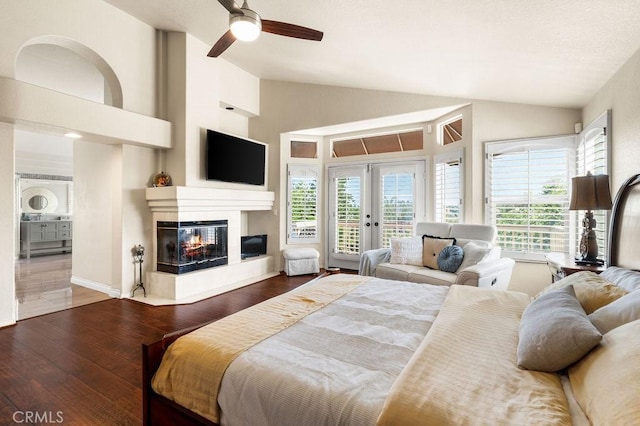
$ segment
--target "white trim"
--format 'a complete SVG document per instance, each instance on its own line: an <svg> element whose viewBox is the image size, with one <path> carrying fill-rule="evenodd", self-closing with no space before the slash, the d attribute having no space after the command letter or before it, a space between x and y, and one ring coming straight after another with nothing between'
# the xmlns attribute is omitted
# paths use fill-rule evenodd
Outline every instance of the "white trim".
<svg viewBox="0 0 640 426"><path fill-rule="evenodd" d="M104 293L114 298L123 298L122 291L115 289L110 286L106 284L100 283L85 279L74 276L72 276L70 282L72 283L86 288Z"/></svg>

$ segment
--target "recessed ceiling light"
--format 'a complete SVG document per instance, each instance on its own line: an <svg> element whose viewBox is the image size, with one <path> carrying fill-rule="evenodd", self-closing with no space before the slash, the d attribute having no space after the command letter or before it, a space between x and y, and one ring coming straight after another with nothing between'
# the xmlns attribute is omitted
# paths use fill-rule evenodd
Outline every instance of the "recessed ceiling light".
<svg viewBox="0 0 640 426"><path fill-rule="evenodd" d="M69 138L76 139L82 138L82 135L79 134L74 132L68 132L67 134L66 132L64 136Z"/></svg>

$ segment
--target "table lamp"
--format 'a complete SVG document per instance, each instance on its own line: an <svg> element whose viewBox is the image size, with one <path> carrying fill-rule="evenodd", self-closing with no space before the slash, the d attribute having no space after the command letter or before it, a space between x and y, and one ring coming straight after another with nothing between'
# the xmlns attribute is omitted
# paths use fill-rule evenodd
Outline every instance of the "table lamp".
<svg viewBox="0 0 640 426"><path fill-rule="evenodd" d="M581 176L572 178L572 190L569 210L586 210L585 216L582 222L583 226L583 231L580 243L580 257L576 259L578 263L589 264L603 264L602 260L597 259L598 253L598 247L595 234L596 220L594 219L592 210L611 209L612 205L608 175L592 175L589 171L586 176Z"/></svg>

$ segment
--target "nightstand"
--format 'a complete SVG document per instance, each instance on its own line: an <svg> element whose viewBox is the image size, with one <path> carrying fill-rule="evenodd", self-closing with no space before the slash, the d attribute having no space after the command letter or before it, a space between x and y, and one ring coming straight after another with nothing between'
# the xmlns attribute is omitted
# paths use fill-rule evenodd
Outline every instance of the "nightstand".
<svg viewBox="0 0 640 426"><path fill-rule="evenodd" d="M581 265L576 263L574 258L571 258L568 254L562 253L550 253L545 256L548 267L549 266L552 276L552 282L555 282L567 276L577 272L586 271L594 272L599 274L606 269L606 265Z"/></svg>

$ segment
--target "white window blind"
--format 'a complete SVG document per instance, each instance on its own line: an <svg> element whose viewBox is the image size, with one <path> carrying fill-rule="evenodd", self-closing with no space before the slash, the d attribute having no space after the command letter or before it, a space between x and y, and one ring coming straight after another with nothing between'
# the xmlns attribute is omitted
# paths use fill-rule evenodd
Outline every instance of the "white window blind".
<svg viewBox="0 0 640 426"><path fill-rule="evenodd" d="M287 243L303 242L307 243L319 241L318 228L318 192L319 170L317 167L290 165L288 167L288 192Z"/></svg>
<svg viewBox="0 0 640 426"><path fill-rule="evenodd" d="M385 173L381 173L380 180L380 195L383 201L381 220L379 225L381 228L381 247L391 247L391 237L404 237L413 236L413 228L415 205L415 174L410 172L402 171L394 171L392 170Z"/></svg>
<svg viewBox="0 0 640 426"><path fill-rule="evenodd" d="M341 176L334 179L336 187L334 205L336 206L335 227L336 234L334 239L335 243L333 250L334 254L360 254L360 224L361 176Z"/></svg>
<svg viewBox="0 0 640 426"><path fill-rule="evenodd" d="M434 160L435 164L435 222L458 223L462 223L462 188L463 178L462 157L463 153L461 149L453 152L437 155Z"/></svg>
<svg viewBox="0 0 640 426"><path fill-rule="evenodd" d="M582 132L578 141L576 163L576 176L584 176L590 171L593 175L608 174L608 143L607 126L608 112L591 124ZM608 237L608 232L607 211L603 210L594 210L593 214L596 221L596 228L595 228L599 253L598 258L606 260ZM575 234L572 239L575 252L579 254L579 244L583 229L582 222L585 212L583 211L574 211L574 219L578 225L575 228Z"/></svg>
<svg viewBox="0 0 640 426"><path fill-rule="evenodd" d="M487 143L487 215L490 223L498 228L498 243L506 253L516 258L542 260L542 254L550 252L568 252L569 242L569 194L570 178L573 174L575 153L574 145L575 137L571 135L533 140Z"/></svg>

